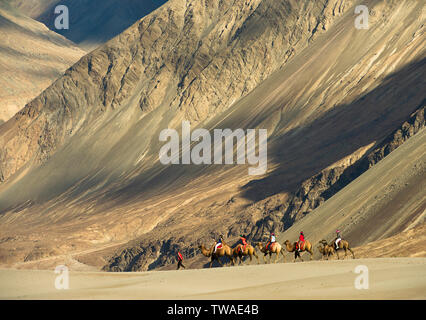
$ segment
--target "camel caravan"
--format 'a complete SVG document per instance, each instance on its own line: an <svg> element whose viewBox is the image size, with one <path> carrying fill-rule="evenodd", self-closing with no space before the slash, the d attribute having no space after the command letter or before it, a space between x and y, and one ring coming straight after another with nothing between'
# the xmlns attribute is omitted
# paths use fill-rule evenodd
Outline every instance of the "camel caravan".
<svg viewBox="0 0 426 320"><path fill-rule="evenodd" d="M225 257L230 261L230 264L234 266L239 259L238 264L243 264L243 258L248 257L251 264L254 256L259 264L260 261L255 249L259 250L265 263L267 263L266 255L269 256L269 263L271 263L272 257L275 254L274 263L278 261L281 255L283 258L283 262L286 262L286 251L294 255L294 263L298 258L303 262L302 253L308 253L311 261L314 254L312 245L309 240L305 240L303 232L301 232L298 241L292 242L286 240L283 246L276 240L274 232L270 234L269 241L265 243L261 242L257 242L255 246L250 245L244 235L240 236L241 243L239 243L233 248L226 243L221 235L209 249L202 244L198 246L204 256L210 258L210 269L214 261L218 262L220 266L224 266L220 258ZM338 260L340 258L339 251L344 250L345 254L343 260L348 256L348 251L352 254L352 258L355 259L354 253L350 247L348 241L341 238L340 231L336 229L336 238L328 244L326 240L319 241L318 251L321 255L321 260L330 258L336 255Z"/></svg>

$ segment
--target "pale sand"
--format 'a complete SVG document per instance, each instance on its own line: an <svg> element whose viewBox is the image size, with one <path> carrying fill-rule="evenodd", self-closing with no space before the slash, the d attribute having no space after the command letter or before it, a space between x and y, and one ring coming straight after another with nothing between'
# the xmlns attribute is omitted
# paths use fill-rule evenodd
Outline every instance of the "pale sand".
<svg viewBox="0 0 426 320"><path fill-rule="evenodd" d="M57 290L54 285L56 274L52 271L22 270L0 270L0 299L7 299L257 299L426 299L426 258L376 258L374 259L363 259L332 261L318 261L291 263L264 264L248 266L172 271L160 271L133 273L70 272L69 282L70 288L66 290ZM369 289L360 290L355 288L355 280L359 275L354 270L357 265L364 265L368 267Z"/></svg>

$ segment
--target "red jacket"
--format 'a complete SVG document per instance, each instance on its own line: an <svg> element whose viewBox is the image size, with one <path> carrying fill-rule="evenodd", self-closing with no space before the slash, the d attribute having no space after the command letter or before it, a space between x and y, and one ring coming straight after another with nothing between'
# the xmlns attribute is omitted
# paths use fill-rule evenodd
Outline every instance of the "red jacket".
<svg viewBox="0 0 426 320"><path fill-rule="evenodd" d="M183 259L183 258L180 252L178 252L177 257L178 255L178 260L182 261Z"/></svg>
<svg viewBox="0 0 426 320"><path fill-rule="evenodd" d="M304 240L305 242L304 235L300 235L299 237L299 241L302 242L304 242Z"/></svg>
<svg viewBox="0 0 426 320"><path fill-rule="evenodd" d="M246 245L247 244L246 239L247 238L241 237L240 238L241 240L244 245Z"/></svg>

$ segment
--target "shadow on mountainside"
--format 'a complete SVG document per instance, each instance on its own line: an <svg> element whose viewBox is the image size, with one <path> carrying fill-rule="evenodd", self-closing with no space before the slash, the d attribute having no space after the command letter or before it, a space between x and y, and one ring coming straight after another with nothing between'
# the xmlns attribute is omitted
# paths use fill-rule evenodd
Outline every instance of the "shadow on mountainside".
<svg viewBox="0 0 426 320"><path fill-rule="evenodd" d="M424 91L426 85L423 75L426 71L426 58L409 65L387 77L380 86L361 97L346 105L337 106L312 122L305 126L293 129L281 136L271 138L268 142L268 159L280 166L261 179L256 179L251 181L243 187L243 197L255 202L281 192L294 192L299 188L302 182L338 161L352 154L359 149L374 143L373 148L404 122L423 102L425 98ZM214 172L214 165L194 165L190 166L171 166L164 168L161 172L157 172L158 168L152 168L139 177L135 178L122 188L111 190L105 195L107 200L111 200L117 204L129 201L135 197L145 198L175 189L180 185L185 185L195 179ZM148 179L154 177L153 181Z"/></svg>
<svg viewBox="0 0 426 320"><path fill-rule="evenodd" d="M412 113L425 104L425 94L426 82L422 76L426 71L426 58L409 65L387 77L381 85L347 105L337 106L306 126L296 128L280 137L273 138L268 144L268 156L273 162L279 164L278 168L271 172L264 178L251 181L244 186L244 196L253 201L259 201L277 193L296 190L302 182L338 161L352 154L359 149L374 143L369 151L373 149L378 145L391 133L405 122Z"/></svg>
<svg viewBox="0 0 426 320"><path fill-rule="evenodd" d="M305 180L312 177L339 160L372 143L379 143L406 120L419 106L424 100L425 81L423 76L426 70L426 58L413 63L390 75L376 88L348 104L337 106L305 126L293 129L281 136L273 137L268 141L268 159L279 166L262 179L254 179L242 188L242 196L253 202L257 202L275 194L286 192L296 192ZM48 183L45 190L40 194L39 199L31 199L34 203L52 200L67 190L72 199L78 198L82 201L95 198L102 202L102 211L137 200L150 199L165 193L178 190L195 179L216 173L217 165L182 165L178 166L155 166L132 178L113 185L120 178L117 173L110 173L98 167L91 175L82 177L64 177L54 183ZM9 203L1 208L2 212L6 212L18 204ZM66 150L67 144L60 149ZM107 178L109 183L102 183Z"/></svg>

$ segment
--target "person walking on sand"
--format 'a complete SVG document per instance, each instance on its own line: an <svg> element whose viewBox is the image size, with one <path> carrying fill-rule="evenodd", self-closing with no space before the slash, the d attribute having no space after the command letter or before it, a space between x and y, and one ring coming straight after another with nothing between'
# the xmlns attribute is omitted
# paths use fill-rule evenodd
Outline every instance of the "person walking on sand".
<svg viewBox="0 0 426 320"><path fill-rule="evenodd" d="M181 253L180 252L179 250L177 254L178 261L177 270L179 270L181 266L182 267L185 269L185 267L182 262L183 262L183 257Z"/></svg>

